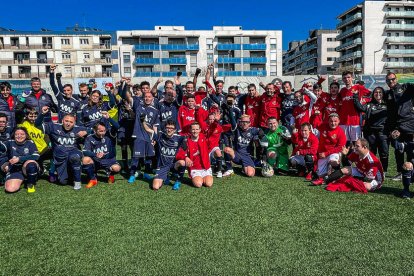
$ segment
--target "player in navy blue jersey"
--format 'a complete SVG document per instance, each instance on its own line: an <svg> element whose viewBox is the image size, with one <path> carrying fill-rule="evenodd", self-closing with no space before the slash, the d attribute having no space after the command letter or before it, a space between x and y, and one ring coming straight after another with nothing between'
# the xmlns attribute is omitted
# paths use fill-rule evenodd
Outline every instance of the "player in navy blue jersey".
<svg viewBox="0 0 414 276"><path fill-rule="evenodd" d="M247 115L242 115L239 121L239 125L233 133L234 134L233 143L233 148L227 147L224 149L225 153L225 158L229 158L235 163L242 165L243 171L247 176L252 177L255 175L255 164L250 154L250 148L254 140L258 140L262 141L265 136L264 132L260 129L255 127L250 127L250 117ZM265 142L261 143L262 147L266 147ZM231 175L233 172L227 174L227 176Z"/></svg>
<svg viewBox="0 0 414 276"><path fill-rule="evenodd" d="M159 101L156 107L160 113L160 129L163 130L168 120L177 120L179 107L183 104L183 90L178 88L179 87L181 88L179 77L175 77L175 81L176 89L175 89L169 85L165 87L165 91L163 99Z"/></svg>
<svg viewBox="0 0 414 276"><path fill-rule="evenodd" d="M97 185L96 171L100 169L104 169L108 176L108 183L115 183L114 173L118 173L122 168L116 159L116 153L115 149L116 145L116 136L119 125L116 121L109 117L108 112L103 112L103 119L93 127L94 133L88 136L85 140L83 151L84 156L82 162L84 169L87 173L90 182L86 186L87 189Z"/></svg>
<svg viewBox="0 0 414 276"><path fill-rule="evenodd" d="M109 102L103 102L102 95L99 90L93 90L89 97L88 104L84 106L79 112L77 119L77 125L83 126L87 128L91 128L98 122L99 122L102 117L102 111L108 111L115 106L115 96L111 93L108 94L109 98Z"/></svg>
<svg viewBox="0 0 414 276"><path fill-rule="evenodd" d="M138 166L140 162L145 160L145 158L150 161L148 157L153 157L155 154L154 147L151 140L149 135L142 127L141 118L145 118L145 121L154 131L156 133L159 127L159 111L152 105L154 100L153 96L150 91L143 93L144 99L134 96L132 101L133 109L135 116L135 121L133 133L134 143L134 149L130 172L130 177L127 183L133 183L136 178L135 172L139 173ZM148 180L152 178L144 173L143 178ZM147 172L150 168L149 167L150 163L146 161Z"/></svg>
<svg viewBox="0 0 414 276"><path fill-rule="evenodd" d="M80 107L80 102L76 99L72 97L73 91L72 85L68 84L62 85L61 80L61 74L57 73L56 75L58 86L56 86L55 79L55 73L56 65L51 65L49 77L52 90L57 100L58 104L58 122L62 122L63 117L67 114L72 114L76 115L81 106Z"/></svg>
<svg viewBox="0 0 414 276"><path fill-rule="evenodd" d="M8 116L4 113L0 112L0 142L4 142L10 139L11 139L12 129L13 128L8 127ZM6 153L0 153L0 165L5 163L7 161L7 157ZM5 174L1 171L0 172L0 185L4 185L5 178Z"/></svg>
<svg viewBox="0 0 414 276"><path fill-rule="evenodd" d="M56 124L51 122L43 123L44 114L48 112L48 108L46 107L42 109L42 114L39 115L36 121L36 126L49 136L52 145L53 153L53 159L58 175L58 182L64 185L66 185L68 181L69 175L73 176L74 184L74 189L77 190L81 189L81 163L82 153L80 150L80 140L87 135L87 130L85 127L75 126L75 118L73 114L66 114L62 121L62 124Z"/></svg>
<svg viewBox="0 0 414 276"><path fill-rule="evenodd" d="M82 84L79 84L79 93L81 94L77 94L73 95L74 98L79 101L80 105L80 109L81 109L88 104L89 98L89 89L88 84L84 83L80 83Z"/></svg>
<svg viewBox="0 0 414 276"><path fill-rule="evenodd" d="M7 162L3 163L1 166L2 171L6 173L5 191L11 193L17 192L25 179L26 179L27 191L29 194L35 192L35 186L39 169L39 167L36 161L39 157L38 151L34 143L30 139L28 134L25 128L17 127L12 135L12 139L5 142L0 142L0 152L7 153Z"/></svg>
<svg viewBox="0 0 414 276"><path fill-rule="evenodd" d="M182 161L176 161L176 156L179 149L187 150L187 145L186 138L177 134L176 133L176 123L172 120L167 120L164 130L157 133L143 121L143 128L148 132L152 139L154 141L158 144L156 153L157 161L157 166L151 189L156 190L160 189L163 183L169 184L169 177L168 175L170 171L175 171L179 175L175 183L174 182L173 190L177 190L180 188L181 180L185 170L185 163Z"/></svg>

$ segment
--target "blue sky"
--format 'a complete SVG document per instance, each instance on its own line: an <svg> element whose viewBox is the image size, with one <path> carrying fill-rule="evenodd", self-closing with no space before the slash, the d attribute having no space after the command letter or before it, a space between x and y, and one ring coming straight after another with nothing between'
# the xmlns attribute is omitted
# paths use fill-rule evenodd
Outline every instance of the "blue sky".
<svg viewBox="0 0 414 276"><path fill-rule="evenodd" d="M293 40L306 39L309 29L334 28L337 22L336 16L363 0L334 1L330 0L312 1L299 0L289 1L285 0L277 1L264 0L260 1L227 1L223 0L191 1L158 0L148 1L119 0L115 1L101 0L83 1L79 0L65 1L33 1L25 0L13 1L3 0L1 7L3 16L0 16L0 26L20 30L37 30L44 28L55 30L62 30L77 23L81 26L85 26L108 30L152 29L156 25L177 25L184 26L188 29L212 29L212 26L223 25L242 26L244 30L261 30L274 29L283 31L283 48L287 49L289 41Z"/></svg>

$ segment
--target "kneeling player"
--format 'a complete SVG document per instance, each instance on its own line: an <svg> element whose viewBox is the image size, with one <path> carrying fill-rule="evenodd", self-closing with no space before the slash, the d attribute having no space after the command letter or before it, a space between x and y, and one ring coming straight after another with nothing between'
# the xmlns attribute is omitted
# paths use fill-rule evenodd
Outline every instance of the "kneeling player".
<svg viewBox="0 0 414 276"><path fill-rule="evenodd" d="M318 138L312 133L311 126L309 123L303 123L301 126L301 131L295 133L292 137L292 142L294 146L290 160L289 160L292 167L298 170L299 175L303 175L304 170L306 169L306 180L312 180L314 168L314 163L316 160L316 158L319 142Z"/></svg>
<svg viewBox="0 0 414 276"><path fill-rule="evenodd" d="M21 127L17 127L12 136L13 140L0 143L0 151L7 154L8 161L0 166L3 172L7 173L5 185L5 191L11 193L17 192L26 178L27 190L28 193L34 193L39 167L36 161L39 157L38 151L34 143L30 140L26 129Z"/></svg>
<svg viewBox="0 0 414 276"><path fill-rule="evenodd" d="M267 161L272 167L276 168L280 174L286 174L288 170L288 147L290 143L290 133L288 129L283 126L279 126L277 119L274 117L268 117L268 130L266 133L266 137L268 141L267 155Z"/></svg>
<svg viewBox="0 0 414 276"><path fill-rule="evenodd" d="M227 147L223 151L228 154L232 161L238 164L242 165L244 173L249 177L253 177L255 174L255 164L249 152L249 147L252 141L258 139L262 140L265 135L262 130L255 127L250 127L250 116L246 115L242 115L239 121L239 125L234 131L234 136L233 141L234 149ZM264 147L268 145L262 144L260 146Z"/></svg>
<svg viewBox="0 0 414 276"><path fill-rule="evenodd" d="M176 134L176 123L172 120L167 120L163 131L157 133L144 122L143 123L144 128L151 136L153 141L156 141L158 144L156 156L157 158L157 166L151 189L156 190L160 189L164 182L168 184L169 180L168 173L172 170L178 171L178 178L173 186L173 190L179 190L181 183L180 181L185 171L185 164L182 160L180 161L174 162L176 157L177 151L181 148L185 151L187 150L186 137Z"/></svg>
<svg viewBox="0 0 414 276"><path fill-rule="evenodd" d="M88 136L85 140L83 151L84 156L82 162L89 178L89 182L86 186L86 188L91 188L97 184L96 171L100 169L104 169L108 176L108 183L115 183L114 174L120 171L121 167L116 159L115 145L116 147L115 139L117 130L119 127L118 123L111 118L107 112L103 113L104 119L94 126L94 134Z"/></svg>
<svg viewBox="0 0 414 276"><path fill-rule="evenodd" d="M203 134L200 134L201 130L200 124L197 122L193 122L190 126L190 131L191 135L187 141L188 153L185 159L185 163L189 170L189 173L192 180L193 186L199 188L203 186L210 187L214 184L213 183L212 171L209 156L209 152L208 148L207 141Z"/></svg>

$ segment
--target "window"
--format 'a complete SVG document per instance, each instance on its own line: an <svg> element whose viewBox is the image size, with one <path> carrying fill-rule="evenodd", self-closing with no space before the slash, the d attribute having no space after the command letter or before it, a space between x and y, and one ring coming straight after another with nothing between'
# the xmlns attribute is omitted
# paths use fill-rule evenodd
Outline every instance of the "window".
<svg viewBox="0 0 414 276"><path fill-rule="evenodd" d="M400 8L398 7L397 6L396 11L400 11Z"/></svg>
<svg viewBox="0 0 414 276"><path fill-rule="evenodd" d="M213 44L207 44L207 48L208 50L212 50L213 48Z"/></svg>
<svg viewBox="0 0 414 276"><path fill-rule="evenodd" d="M62 53L62 59L70 59L71 58L71 54L67 52L63 52L65 53Z"/></svg>
<svg viewBox="0 0 414 276"><path fill-rule="evenodd" d="M271 44L270 47L270 49L277 49L277 45L275 44Z"/></svg>
<svg viewBox="0 0 414 276"><path fill-rule="evenodd" d="M334 52L335 50L335 48L327 48L327 51L330 52Z"/></svg>
<svg viewBox="0 0 414 276"><path fill-rule="evenodd" d="M399 37L399 33L394 34L397 36L395 37Z"/></svg>
<svg viewBox="0 0 414 276"><path fill-rule="evenodd" d="M64 69L65 74L71 74L72 71L70 66L65 66Z"/></svg>
<svg viewBox="0 0 414 276"><path fill-rule="evenodd" d="M210 63L208 64L213 63L214 59L214 55L213 54L209 54L208 52L207 57L207 62Z"/></svg>
<svg viewBox="0 0 414 276"><path fill-rule="evenodd" d="M398 62L399 60L399 58L395 58L395 61Z"/></svg>
<svg viewBox="0 0 414 276"><path fill-rule="evenodd" d="M70 39L61 39L61 44L64 45L70 45Z"/></svg>
<svg viewBox="0 0 414 276"><path fill-rule="evenodd" d="M391 20L387 20L387 24L391 24Z"/></svg>
<svg viewBox="0 0 414 276"><path fill-rule="evenodd" d="M387 49L391 49L391 45L387 45Z"/></svg>
<svg viewBox="0 0 414 276"><path fill-rule="evenodd" d="M89 43L89 39L80 39L80 44L83 45L88 45Z"/></svg>
<svg viewBox="0 0 414 276"><path fill-rule="evenodd" d="M395 45L395 49L399 49L399 45Z"/></svg>
<svg viewBox="0 0 414 276"><path fill-rule="evenodd" d="M328 61L333 61L333 58L332 57L328 57L327 60Z"/></svg>
<svg viewBox="0 0 414 276"><path fill-rule="evenodd" d="M400 20L396 20L395 22L396 24L400 24Z"/></svg>
<svg viewBox="0 0 414 276"><path fill-rule="evenodd" d="M327 41L330 42L334 41L334 38L327 38Z"/></svg>
<svg viewBox="0 0 414 276"><path fill-rule="evenodd" d="M83 73L90 73L91 71L90 67L81 67L82 74Z"/></svg>
<svg viewBox="0 0 414 276"><path fill-rule="evenodd" d="M90 59L90 54L88 53L83 53L84 59Z"/></svg>
<svg viewBox="0 0 414 276"><path fill-rule="evenodd" d="M124 73L131 73L131 68L129 67L124 67Z"/></svg>
<svg viewBox="0 0 414 276"><path fill-rule="evenodd" d="M123 58L124 62L129 63L130 61L130 53L123 53Z"/></svg>
<svg viewBox="0 0 414 276"><path fill-rule="evenodd" d="M387 8L387 11L391 11L391 8Z"/></svg>
<svg viewBox="0 0 414 276"><path fill-rule="evenodd" d="M391 33L387 33L387 37L391 37Z"/></svg>

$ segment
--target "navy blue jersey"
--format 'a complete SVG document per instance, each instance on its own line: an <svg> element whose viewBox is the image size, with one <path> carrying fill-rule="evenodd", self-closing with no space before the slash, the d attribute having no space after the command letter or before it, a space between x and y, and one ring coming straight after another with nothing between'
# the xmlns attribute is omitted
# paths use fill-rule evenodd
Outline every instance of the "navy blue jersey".
<svg viewBox="0 0 414 276"><path fill-rule="evenodd" d="M142 104L142 101L136 100L134 99L138 97L134 97L133 105L133 109L135 113L135 120L133 134L133 138L149 142L151 141L149 135L142 127L140 120L141 115L145 115L145 121L151 129L155 126L155 127L159 127L160 123L159 116L159 112L156 108L151 105L146 106Z"/></svg>
<svg viewBox="0 0 414 276"><path fill-rule="evenodd" d="M52 96L46 93L46 91L42 89L42 90L37 93L41 93L40 94L39 98L36 97L33 91L30 91L30 94L25 98L25 102L24 103L25 107L32 109L35 109L39 114L42 113L42 108L46 106L50 108L50 110L56 110L56 106L54 102L53 101ZM51 120L51 111L49 111L44 117L44 121L46 122L50 122Z"/></svg>
<svg viewBox="0 0 414 276"><path fill-rule="evenodd" d="M80 109L87 105L89 101L89 96L81 97L81 95L80 94L77 94L73 95L73 98L77 100L78 100L78 101L80 105Z"/></svg>
<svg viewBox="0 0 414 276"><path fill-rule="evenodd" d="M241 110L235 105L231 107L230 108L230 112L232 112L233 117L236 122L237 122L242 114ZM231 120L229 114L227 112L223 112L223 117L222 115L221 123L222 125L227 124L231 124Z"/></svg>
<svg viewBox="0 0 414 276"><path fill-rule="evenodd" d="M73 98L67 98L62 95L62 93L57 93L59 94L55 96L58 102L58 121L61 122L64 116L68 114L71 114L76 116L79 109L80 109L80 105L79 101Z"/></svg>
<svg viewBox="0 0 414 276"><path fill-rule="evenodd" d="M158 105L157 109L159 110L160 118L160 130L164 130L167 120L172 120L176 122L177 122L178 112L179 106L177 102L175 101L171 103L169 103L163 100L161 100ZM177 130L179 130L179 126L177 123Z"/></svg>
<svg viewBox="0 0 414 276"><path fill-rule="evenodd" d="M79 113L79 118L77 121L78 124L88 128L92 128L97 122L99 122L102 117L102 111L107 111L111 110L107 102L102 102L104 103L100 106L96 105L89 106L91 105L87 105L82 108Z"/></svg>
<svg viewBox="0 0 414 276"><path fill-rule="evenodd" d="M19 157L20 161L14 165L23 165L24 162L28 160L37 160L39 156L39 154L36 146L33 141L29 140L26 140L23 144L19 144L17 143L13 140L7 140L9 141L1 142L1 152L5 152L7 155L7 159L11 159L14 157Z"/></svg>
<svg viewBox="0 0 414 276"><path fill-rule="evenodd" d="M233 144L236 151L240 153L248 154L249 150L248 150L250 145L253 140L257 140L259 135L260 129L259 129L255 127L251 127L245 131L241 130L240 126L234 132L234 142Z"/></svg>
<svg viewBox="0 0 414 276"><path fill-rule="evenodd" d="M158 163L157 167L167 167L172 165L175 159L177 152L180 147L186 149L187 146L185 137L175 134L171 137L169 137L164 133L160 131L157 135L154 132L153 139L158 143L157 152L157 157Z"/></svg>
<svg viewBox="0 0 414 276"><path fill-rule="evenodd" d="M7 140L11 139L11 135L13 131L14 130L10 127L6 127L4 131L2 132L0 132L0 141L2 142L9 141Z"/></svg>
<svg viewBox="0 0 414 276"><path fill-rule="evenodd" d="M207 96L208 97L203 98L201 101L201 106L204 110L209 111L211 107L212 107L214 103L212 99L211 98Z"/></svg>
<svg viewBox="0 0 414 276"><path fill-rule="evenodd" d="M95 134L90 135L85 139L83 151L86 157L87 156L92 157L96 157L96 154L100 153L104 153L104 155L101 159L108 159L115 158L116 156L115 145L113 137L110 136L109 131L107 131L107 134L102 138L97 137Z"/></svg>
<svg viewBox="0 0 414 276"><path fill-rule="evenodd" d="M281 115L282 121L287 116L292 114L293 113L293 109L299 104L297 100L294 97L294 92L292 92L288 95L284 94L281 94L283 98L281 105Z"/></svg>
<svg viewBox="0 0 414 276"><path fill-rule="evenodd" d="M76 124L71 131L67 131L63 128L62 124L57 124L49 122L43 124L43 132L49 136L52 146L54 153L59 152L68 152L74 149L79 149L80 139L77 134L81 131L88 131L85 127L76 126Z"/></svg>
<svg viewBox="0 0 414 276"><path fill-rule="evenodd" d="M0 112L6 114L8 119L7 126L13 128L16 126L16 114L15 116L17 104L19 103L19 101L15 95L10 94L10 96L13 100L13 105L10 109L7 99L3 98L4 97L0 95Z"/></svg>

